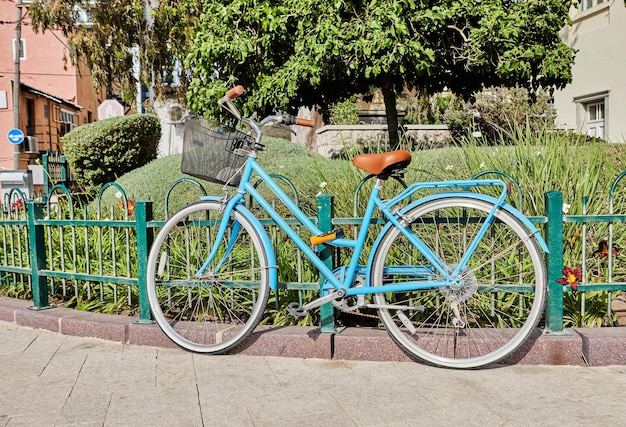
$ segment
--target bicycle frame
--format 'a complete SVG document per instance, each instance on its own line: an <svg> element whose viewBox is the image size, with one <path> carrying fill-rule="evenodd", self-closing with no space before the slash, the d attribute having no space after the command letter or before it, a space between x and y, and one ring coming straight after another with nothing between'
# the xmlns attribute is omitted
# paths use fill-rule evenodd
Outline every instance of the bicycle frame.
<svg viewBox="0 0 626 427"><path fill-rule="evenodd" d="M226 202L223 221L218 232L217 242L221 241L227 227L232 210L237 208L241 210L246 193L266 211L279 228L287 235L314 265L331 286L337 290L344 290L347 296L377 293L381 292L381 287L351 287L355 279L364 268L358 265L369 231L369 226L376 208L380 210L386 219L400 231L424 256L432 265L436 271L411 265L410 274L414 277L440 277L444 280L426 280L383 285L385 292L400 292L449 286L465 266L495 217L496 210L508 205L504 202L507 192L506 184L499 180L468 180L414 183L399 194L388 201L383 201L378 197L382 186L382 180L377 179L372 189L363 218L363 222L356 239L338 238L325 243L332 246L350 248L352 252L349 264L343 267L345 271L341 280L323 263L308 243L304 241L259 192L250 181L254 172L284 204L300 223L314 235L319 235L323 232L316 226L258 163L252 155L245 164L237 193ZM492 209L462 259L453 271L403 222L403 214L396 206L419 191L427 189L467 189L477 187L501 187L500 197L494 200ZM198 274L202 274L219 249L216 245ZM277 283L271 283L272 290L276 289ZM464 191L464 195L480 195ZM208 196L204 199L225 199ZM267 238L266 247L273 247Z"/></svg>

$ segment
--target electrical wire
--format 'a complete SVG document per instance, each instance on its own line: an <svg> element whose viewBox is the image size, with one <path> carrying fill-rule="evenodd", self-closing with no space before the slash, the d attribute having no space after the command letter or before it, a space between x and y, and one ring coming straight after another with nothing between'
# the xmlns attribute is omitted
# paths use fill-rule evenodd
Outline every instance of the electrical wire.
<svg viewBox="0 0 626 427"><path fill-rule="evenodd" d="M57 76L78 77L82 77L78 74L72 74L50 73L45 73L25 72L21 71L20 74L23 75L44 76ZM11 74L15 71L11 70L0 70L0 74Z"/></svg>

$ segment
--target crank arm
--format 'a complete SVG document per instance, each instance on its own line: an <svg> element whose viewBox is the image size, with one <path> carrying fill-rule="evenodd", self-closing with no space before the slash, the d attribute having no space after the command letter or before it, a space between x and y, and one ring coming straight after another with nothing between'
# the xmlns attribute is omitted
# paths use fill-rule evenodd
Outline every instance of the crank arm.
<svg viewBox="0 0 626 427"><path fill-rule="evenodd" d="M293 302L287 305L287 312L291 315L297 318L303 318L309 310L319 307L325 304L341 298L345 297L346 291L342 289L331 293L323 297L321 297L309 303L302 307L298 302Z"/></svg>
<svg viewBox="0 0 626 427"><path fill-rule="evenodd" d="M340 298L342 298L346 295L346 291L343 289L339 290L331 293L325 296L319 298L303 306L302 308L304 311L308 311L312 309L316 308Z"/></svg>

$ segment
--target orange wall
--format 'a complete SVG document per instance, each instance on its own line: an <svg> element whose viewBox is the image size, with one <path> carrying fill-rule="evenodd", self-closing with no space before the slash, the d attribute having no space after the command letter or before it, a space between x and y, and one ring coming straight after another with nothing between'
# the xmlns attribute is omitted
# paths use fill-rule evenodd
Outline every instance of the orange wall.
<svg viewBox="0 0 626 427"><path fill-rule="evenodd" d="M37 34L32 31L25 7L21 38L26 40L26 58L20 62L21 82L45 93L81 106L75 121L78 126L87 122L90 117L93 122L97 119L97 108L105 97L103 93L96 95L93 91L93 84L88 71L84 71L81 78L74 67L64 61L64 56L67 51L66 41L61 33L46 32ZM6 92L7 108L0 110L0 168L13 169L13 156L14 146L8 142L7 133L14 125L12 81L15 75L12 43L16 35L16 26L11 24L0 25L0 91ZM41 151L50 148L49 144L54 144L58 141L60 125L55 120L59 115L55 113L54 101L22 91L21 95L19 128L26 134L26 98L31 98L35 104L35 113L36 135L39 139ZM15 22L17 15L17 7L13 1L0 1L0 20L6 22ZM25 168L27 164L34 162L35 156L22 153L20 168ZM47 119L44 115L44 104L49 104L49 115ZM71 104L64 104L62 108L72 111Z"/></svg>

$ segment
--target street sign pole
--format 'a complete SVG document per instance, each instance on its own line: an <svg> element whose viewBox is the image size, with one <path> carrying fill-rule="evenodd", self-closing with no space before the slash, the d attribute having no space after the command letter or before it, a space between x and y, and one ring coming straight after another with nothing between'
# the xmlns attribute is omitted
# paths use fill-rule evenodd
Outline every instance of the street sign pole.
<svg viewBox="0 0 626 427"><path fill-rule="evenodd" d="M15 63L14 68L15 74L13 91L14 97L13 101L14 123L14 128L19 129L20 103L20 97L21 81L20 72L21 50L21 35L22 13L22 0L19 0L17 7L16 34L15 55ZM19 170L20 166L20 145L15 143L13 153L13 169Z"/></svg>

